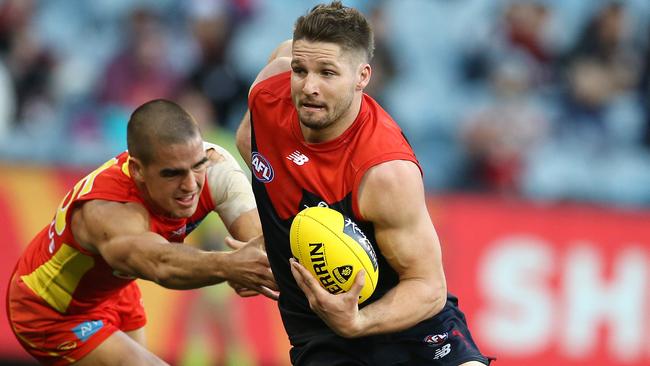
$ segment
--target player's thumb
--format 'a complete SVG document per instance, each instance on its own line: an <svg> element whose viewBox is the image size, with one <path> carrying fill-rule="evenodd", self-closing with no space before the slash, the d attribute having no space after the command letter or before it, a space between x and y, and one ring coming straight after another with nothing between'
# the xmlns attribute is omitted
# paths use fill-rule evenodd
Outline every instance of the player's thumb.
<svg viewBox="0 0 650 366"><path fill-rule="evenodd" d="M365 284L365 275L366 273L364 269L361 269L356 275L355 280L349 292L353 294L357 297L358 297L362 290Z"/></svg>

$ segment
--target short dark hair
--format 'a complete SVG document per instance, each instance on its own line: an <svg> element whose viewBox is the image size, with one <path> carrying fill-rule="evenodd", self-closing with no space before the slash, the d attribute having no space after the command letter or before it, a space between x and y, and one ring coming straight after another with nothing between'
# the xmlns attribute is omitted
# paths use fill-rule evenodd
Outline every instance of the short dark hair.
<svg viewBox="0 0 650 366"><path fill-rule="evenodd" d="M364 52L367 62L372 59L374 51L374 42L372 29L364 16L357 10L353 8L344 6L340 1L334 1L329 4L321 4L314 7L305 15L298 18L295 24L293 35L293 41L304 39L313 42L326 42L338 44L343 50L355 50Z"/></svg>
<svg viewBox="0 0 650 366"><path fill-rule="evenodd" d="M143 104L134 111L130 117L127 127L127 146L130 155L140 160L145 164L152 162L154 148L161 144L166 145L182 143L201 136L200 129L190 114L174 102L162 99L156 99Z"/></svg>

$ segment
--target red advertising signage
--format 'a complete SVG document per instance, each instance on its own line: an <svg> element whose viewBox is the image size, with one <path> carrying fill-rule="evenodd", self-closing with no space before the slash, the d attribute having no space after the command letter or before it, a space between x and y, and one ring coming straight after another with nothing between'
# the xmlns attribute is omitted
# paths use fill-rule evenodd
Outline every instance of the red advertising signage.
<svg viewBox="0 0 650 366"><path fill-rule="evenodd" d="M429 207L443 247L443 255L449 290L459 296L461 309L465 312L475 339L485 354L498 357L495 366L578 366L633 366L650 365L650 211L634 212L582 205L547 205L477 196L452 196L429 198ZM149 321L147 326L148 340L152 351L174 365L201 365L274 366L287 365L289 345L275 303L264 299L240 299L226 286L215 286L193 291L172 291L142 280L141 285ZM0 291L5 295L8 277L19 254L35 233L51 220L54 210L66 192L83 173L44 168L0 166L0 241L3 251L0 261ZM0 364L30 359L14 339L3 308L0 312ZM202 225L205 237L213 241L220 228L216 219L213 226L209 221ZM195 238L196 243L201 242L201 229Z"/></svg>
<svg viewBox="0 0 650 366"><path fill-rule="evenodd" d="M485 353L498 357L497 366L520 365L617 365L638 366L650 364L650 213L622 211L574 205L557 205L547 206L477 197L449 197L431 203L430 207L443 244L447 277L449 289L460 297L460 304L467 316L477 342Z"/></svg>

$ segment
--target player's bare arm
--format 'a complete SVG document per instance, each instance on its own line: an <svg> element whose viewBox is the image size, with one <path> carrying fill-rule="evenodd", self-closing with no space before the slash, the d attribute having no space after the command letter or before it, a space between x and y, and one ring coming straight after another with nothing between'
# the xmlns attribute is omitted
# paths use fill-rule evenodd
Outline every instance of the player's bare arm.
<svg viewBox="0 0 650 366"><path fill-rule="evenodd" d="M390 265L399 275L399 284L376 302L362 309L360 313L362 333L369 334L391 332L405 329L433 316L442 310L446 302L447 290L442 261L440 244L425 203L425 194L420 170L413 162L399 160L381 164L369 170L361 184L359 195L359 204L361 216L374 223L377 243L382 253Z"/></svg>
<svg viewBox="0 0 650 366"><path fill-rule="evenodd" d="M247 287L261 291L261 285L276 290L265 252L252 244L231 252L214 252L204 251L179 243L171 243L161 236L149 230L149 216L145 208L137 203L124 203L96 200L86 203L74 212L72 218L72 230L79 243L87 249L101 255L113 269L127 275L153 281L167 288L180 289L195 288L219 283L235 277L240 283L245 283Z"/></svg>
<svg viewBox="0 0 650 366"><path fill-rule="evenodd" d="M283 42L274 50L269 58L268 63L257 76L249 90L251 90L260 82L280 73L290 70L292 44L292 40L287 40ZM250 115L248 110L247 110L236 133L236 143L241 156L245 161L250 168L251 142L251 138Z"/></svg>
<svg viewBox="0 0 650 366"><path fill-rule="evenodd" d="M267 64L269 64L276 59L280 57L291 57L292 47L293 43L293 39L287 39L279 44L274 50L269 57L267 61Z"/></svg>
<svg viewBox="0 0 650 366"><path fill-rule="evenodd" d="M207 156L210 161L207 174L210 188L215 207L215 211L223 221L230 235L234 238L241 241L247 241L262 234L262 230L253 193L248 178L235 159L228 151L216 145L208 144Z"/></svg>
<svg viewBox="0 0 650 366"><path fill-rule="evenodd" d="M236 145L241 156L249 168L251 167L251 154L252 150L251 141L251 136L250 113L248 109L244 115L236 132Z"/></svg>
<svg viewBox="0 0 650 366"><path fill-rule="evenodd" d="M226 150L216 145L208 144L207 156L210 162L207 174L212 197L214 201L215 211L221 218L231 236L225 239L226 244L233 249L240 249L247 245L252 246L265 253L265 246L262 234L262 229L251 186L247 176L243 171L233 156ZM245 297L255 296L261 294L274 300L278 299L279 293L263 286L261 288L262 292L251 289L236 281L230 280L227 282L240 296Z"/></svg>
<svg viewBox="0 0 650 366"><path fill-rule="evenodd" d="M399 274L400 282L380 299L358 311L357 299L363 285L363 276L358 275L354 285L348 293L333 295L324 290L305 268L292 260L292 271L299 285L306 294L312 308L336 333L346 337L357 337L403 330L437 314L444 306L446 299L446 283L442 266L440 245L424 202L424 192L420 172L416 165L407 161L391 161L372 168L366 173L361 185L359 195L359 205L362 216L374 224L377 244L390 265Z"/></svg>

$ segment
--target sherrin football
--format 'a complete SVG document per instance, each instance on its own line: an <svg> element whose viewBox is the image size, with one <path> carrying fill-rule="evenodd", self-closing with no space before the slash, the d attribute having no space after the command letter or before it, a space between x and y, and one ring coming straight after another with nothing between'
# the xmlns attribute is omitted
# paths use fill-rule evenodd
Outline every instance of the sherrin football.
<svg viewBox="0 0 650 366"><path fill-rule="evenodd" d="M378 264L376 254L370 242L354 221L335 210L325 207L311 207L303 210L294 218L290 231L290 243L293 256L308 270L314 275L324 289L333 294L347 292L351 287L357 274L361 269L365 269L365 284L359 296L359 304L368 299L376 289L378 278Z"/></svg>

